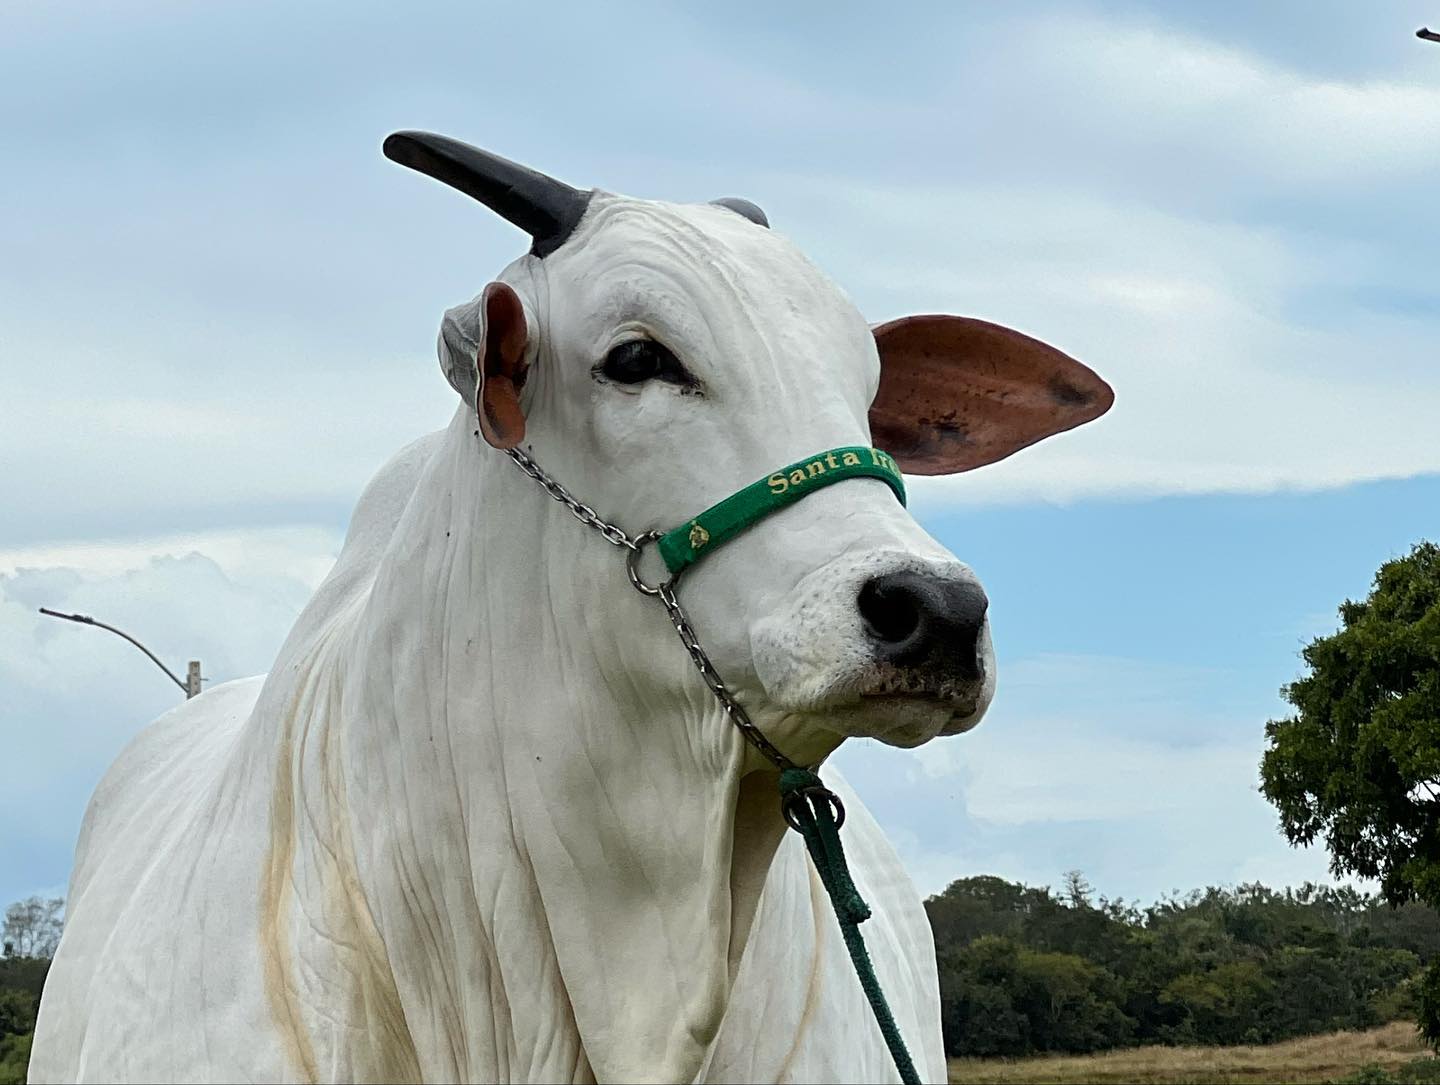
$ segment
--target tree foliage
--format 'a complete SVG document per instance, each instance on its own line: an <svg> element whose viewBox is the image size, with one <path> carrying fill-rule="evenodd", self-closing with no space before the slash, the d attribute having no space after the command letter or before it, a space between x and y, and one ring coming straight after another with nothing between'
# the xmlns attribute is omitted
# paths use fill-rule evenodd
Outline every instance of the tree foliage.
<svg viewBox="0 0 1440 1085"><path fill-rule="evenodd" d="M950 1055L1017 1056L1045 1052L1089 1052L1134 1043L1259 1043L1342 1028L1364 1028L1410 1013L1420 966L1440 954L1440 914L1418 903L1396 908L1352 889L1309 886L1278 892L1259 885L1198 891L1144 908L1098 896L1079 874L1071 873L1059 894L986 876L959 880L926 902L937 946L945 1042Z"/></svg>
<svg viewBox="0 0 1440 1085"><path fill-rule="evenodd" d="M1263 793L1278 808L1284 833L1293 844L1308 844L1323 836L1335 874L1350 873L1379 880L1384 897L1396 904L1413 899L1440 904L1440 670L1440 546L1421 542L1405 557L1385 563L1377 573L1371 594L1362 602L1346 601L1340 608L1341 630L1315 640L1302 652L1309 674L1285 687L1284 695L1297 711L1294 716L1267 724L1268 745L1261 767Z"/></svg>
<svg viewBox="0 0 1440 1085"><path fill-rule="evenodd" d="M1334 634L1314 640L1302 653L1310 673L1283 689L1296 714L1266 725L1268 745L1261 764L1262 791L1279 812L1282 829L1291 843L1307 845L1322 838L1330 854L1332 870L1378 880L1384 897L1396 905L1413 900L1440 907L1440 547L1423 541L1406 556L1382 565L1364 602L1347 601L1338 609L1343 627ZM1423 985L1418 1004L1422 1029L1433 1043L1440 1043L1440 967L1438 963Z"/></svg>
<svg viewBox="0 0 1440 1085"><path fill-rule="evenodd" d="M0 1085L24 1082L41 990L49 961L43 958L12 958L0 959Z"/></svg>
<svg viewBox="0 0 1440 1085"><path fill-rule="evenodd" d="M1276 891L1260 885L1208 889L1162 900L1148 908L1098 895L1079 872L1069 872L1059 893L987 876L960 879L925 902L936 944L946 1049L953 1056L1016 1056L1042 1052L1091 1052L1137 1043L1258 1043L1341 1028L1362 1028L1397 1018L1428 1000L1440 1007L1440 988L1419 980L1421 964L1440 959L1440 913L1413 901L1397 908L1354 890L1312 886ZM0 958L0 1085L23 1081L48 958L13 953ZM48 901L38 914L31 900L12 914L60 916L62 903ZM45 938L28 945L54 946Z"/></svg>
<svg viewBox="0 0 1440 1085"><path fill-rule="evenodd" d="M25 1082L33 1032L44 982L59 936L64 900L33 897L6 908L3 931L5 950L0 956L0 1085Z"/></svg>

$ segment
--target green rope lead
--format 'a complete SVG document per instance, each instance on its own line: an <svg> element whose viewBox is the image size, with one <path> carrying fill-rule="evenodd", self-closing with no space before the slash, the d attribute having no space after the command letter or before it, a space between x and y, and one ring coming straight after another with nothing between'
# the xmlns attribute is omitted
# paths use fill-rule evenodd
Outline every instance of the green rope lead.
<svg viewBox="0 0 1440 1085"><path fill-rule="evenodd" d="M780 791L787 818L801 832L833 907L858 978L904 1085L919 1085L920 1079L877 978L858 925L870 917L871 911L861 896L849 872L830 800L833 796L815 773L803 768L790 768L781 772Z"/></svg>
<svg viewBox="0 0 1440 1085"><path fill-rule="evenodd" d="M919 1085L919 1078L876 975L858 925L872 915L851 877L838 834L837 811L843 822L843 807L814 772L794 766L760 734L738 703L712 680L713 668L695 640L673 595L666 601L664 589L647 586L638 577L634 562L640 551L632 548L629 567L631 580L640 591L661 596L681 637L713 691L750 742L782 770L780 784L782 806L787 822L801 833L835 911L855 972L904 1085ZM770 515L829 485L852 478L873 478L888 485L902 505L907 501L903 477L896 461L881 449L846 445L791 464L742 489L668 532L643 534L636 542L657 541L657 548L672 576L669 585L693 564Z"/></svg>

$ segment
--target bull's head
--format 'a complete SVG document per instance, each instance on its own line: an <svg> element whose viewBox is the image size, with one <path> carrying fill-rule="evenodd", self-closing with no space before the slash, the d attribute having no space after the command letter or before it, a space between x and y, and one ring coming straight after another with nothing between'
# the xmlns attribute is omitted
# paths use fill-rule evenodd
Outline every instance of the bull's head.
<svg viewBox="0 0 1440 1085"><path fill-rule="evenodd" d="M965 317L915 315L871 329L853 305L745 200L684 206L581 191L450 139L407 132L386 140L385 153L479 199L530 233L534 245L471 302L447 312L438 346L446 376L468 406L447 434L447 457L435 476L470 518L449 520L450 496L424 508L472 533L470 556L442 584L477 587L496 643L476 644L473 615L440 597L426 617L445 622L458 670L432 661L431 678L468 722L454 751L478 781L470 825L506 825L518 836L565 982L568 1005L597 1079L693 1080L709 1056L784 829L766 764L744 743L694 674L660 615L626 586L621 563L512 469L474 464L472 456L521 445L553 478L629 533L672 528L779 467L843 446L879 445L912 474L968 471L1104 413L1112 392L1085 366L1022 334ZM882 481L862 477L817 490L727 543L685 574L680 593L707 650L767 738L796 764L816 764L849 735L909 746L975 725L996 688L986 596L973 572L919 528ZM480 878L505 842L479 832L474 870ZM812 886L782 877L770 901L778 909ZM506 629L526 635L525 651L496 652ZM486 741L466 741L486 720L497 728ZM484 684L470 668L500 658Z"/></svg>
<svg viewBox="0 0 1440 1085"><path fill-rule="evenodd" d="M525 444L559 480L615 521L634 529L672 526L775 468L829 447L871 443L890 452L906 473L932 475L969 471L1105 413L1114 394L1094 372L1055 349L1010 329L960 316L910 316L870 328L852 303L745 200L682 206L579 190L464 144L428 133L399 133L385 141L386 155L468 193L531 234L534 246L474 300L445 314L440 356L449 381L477 409L483 438L499 449ZM878 482L863 479L817 493L742 537L695 571L685 596L723 673L764 692L757 719L776 743L798 762L817 760L845 736L866 735L906 746L976 725L992 698L996 679L985 593L972 571L932 539Z"/></svg>

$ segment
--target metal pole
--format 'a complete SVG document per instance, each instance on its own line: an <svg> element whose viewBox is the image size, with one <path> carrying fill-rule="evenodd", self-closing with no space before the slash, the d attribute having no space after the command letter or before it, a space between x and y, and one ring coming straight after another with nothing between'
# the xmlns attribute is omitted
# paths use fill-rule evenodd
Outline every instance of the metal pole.
<svg viewBox="0 0 1440 1085"><path fill-rule="evenodd" d="M61 613L41 606L39 613L77 623L95 626L109 631L125 639L138 648L148 657L181 689L186 693L187 699L200 693L200 661L189 661L188 682L183 682L152 652L135 638L121 630L86 615Z"/></svg>

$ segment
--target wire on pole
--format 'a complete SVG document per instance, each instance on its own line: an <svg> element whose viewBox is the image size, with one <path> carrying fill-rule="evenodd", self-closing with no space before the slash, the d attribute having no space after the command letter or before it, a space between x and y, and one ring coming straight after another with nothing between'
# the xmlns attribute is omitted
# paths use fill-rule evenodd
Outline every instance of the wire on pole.
<svg viewBox="0 0 1440 1085"><path fill-rule="evenodd" d="M189 698L198 693L198 681L192 684L188 684L175 675L158 657L134 637L115 627L83 614L68 614L42 607L38 611L45 615L77 623L95 626L109 631L125 639L139 649L167 675ZM198 664L193 669L198 679Z"/></svg>

